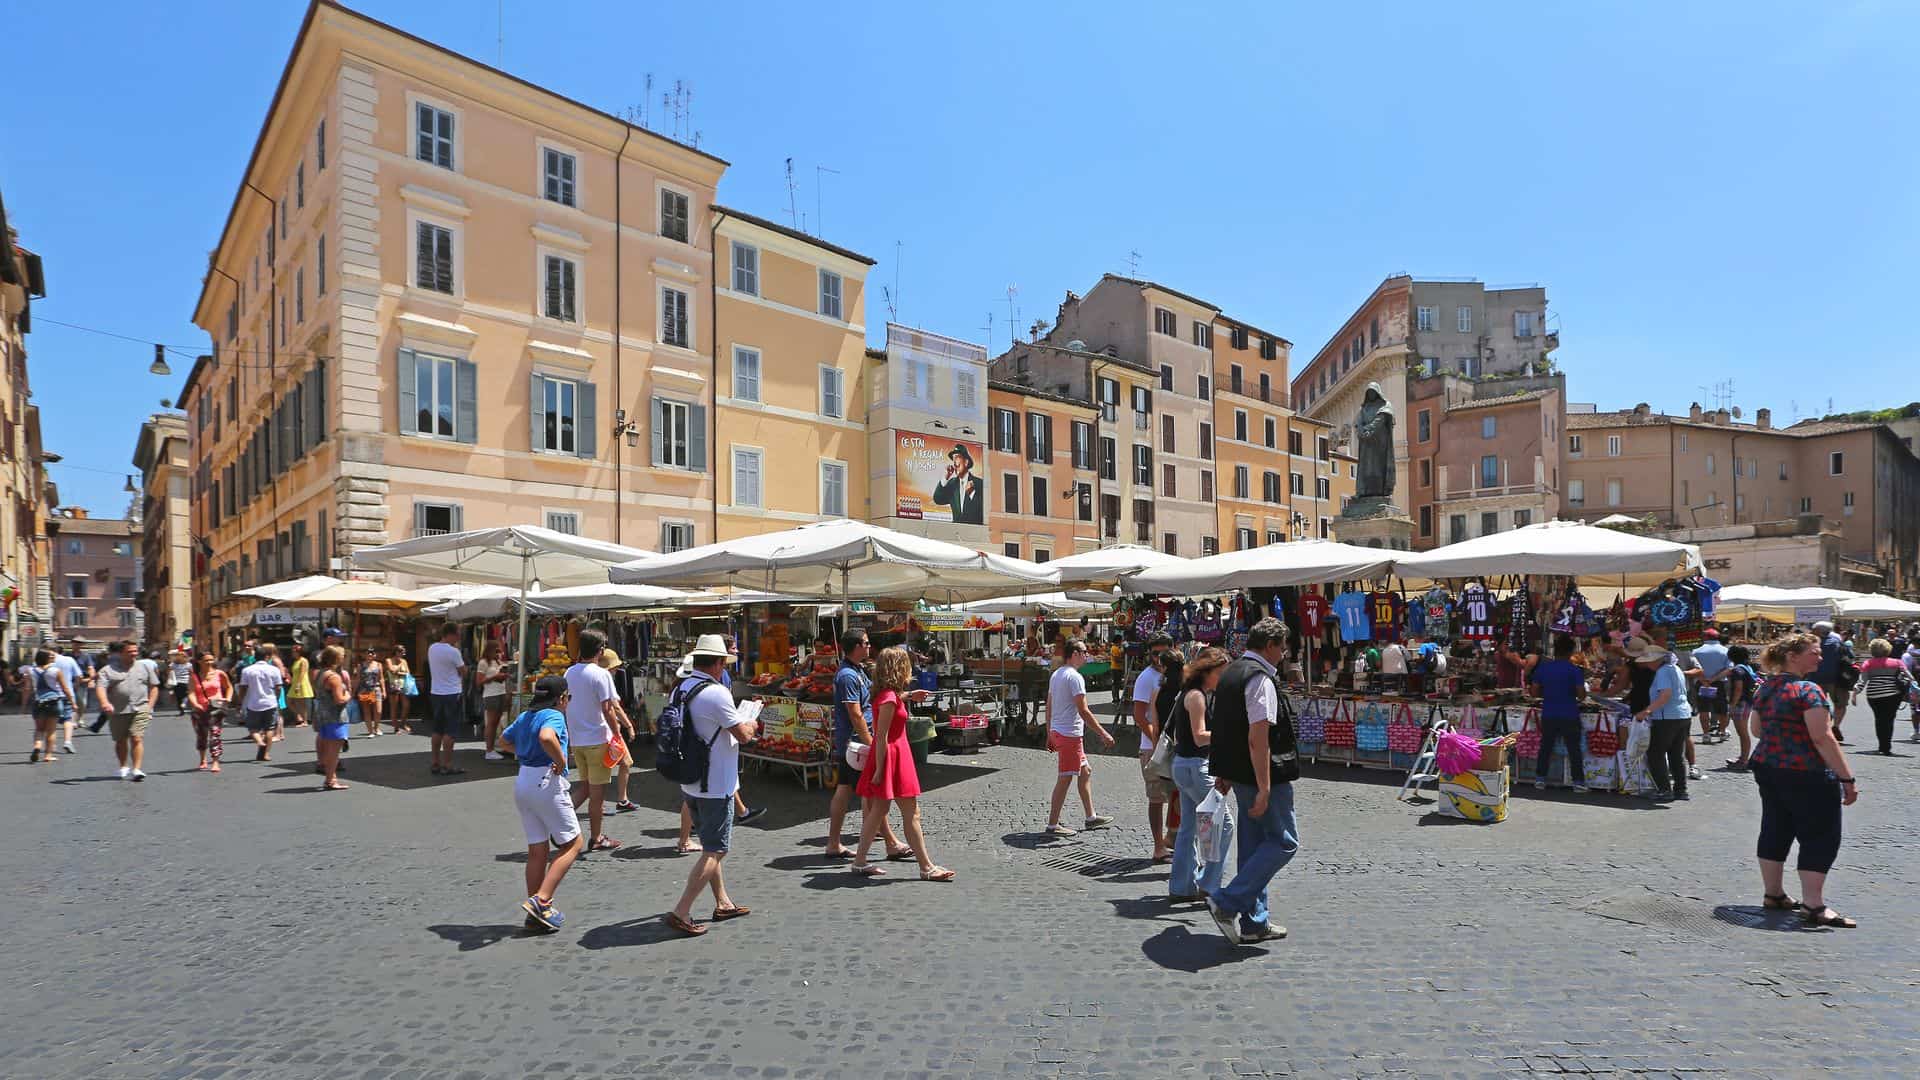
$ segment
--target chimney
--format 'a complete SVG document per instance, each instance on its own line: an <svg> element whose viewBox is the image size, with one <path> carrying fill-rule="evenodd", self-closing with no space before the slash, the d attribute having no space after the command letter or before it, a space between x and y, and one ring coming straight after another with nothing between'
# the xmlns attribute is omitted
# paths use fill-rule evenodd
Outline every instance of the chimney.
<svg viewBox="0 0 1920 1080"><path fill-rule="evenodd" d="M1771 414L1770 409L1762 407L1756 410L1755 417L1755 425L1758 430L1771 430Z"/></svg>
<svg viewBox="0 0 1920 1080"><path fill-rule="evenodd" d="M1639 420L1644 420L1650 415L1650 404L1642 402L1637 404L1632 411L1634 419Z"/></svg>
<svg viewBox="0 0 1920 1080"><path fill-rule="evenodd" d="M1723 408L1718 410L1713 414L1712 423L1718 426L1728 426L1730 423L1730 414L1728 410Z"/></svg>
<svg viewBox="0 0 1920 1080"><path fill-rule="evenodd" d="M1690 421L1698 422L1702 420L1703 411L1701 406L1698 402L1694 402L1690 406L1688 417Z"/></svg>

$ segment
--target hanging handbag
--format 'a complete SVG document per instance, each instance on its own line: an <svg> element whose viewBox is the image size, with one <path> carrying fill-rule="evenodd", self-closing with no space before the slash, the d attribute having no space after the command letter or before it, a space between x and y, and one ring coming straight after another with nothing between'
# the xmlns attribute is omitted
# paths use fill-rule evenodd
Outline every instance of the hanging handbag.
<svg viewBox="0 0 1920 1080"><path fill-rule="evenodd" d="M1325 699L1317 697L1307 697L1300 711L1297 722L1298 741L1304 752L1314 752L1305 748L1310 746L1316 748L1324 743L1326 735L1326 708Z"/></svg>
<svg viewBox="0 0 1920 1080"><path fill-rule="evenodd" d="M1470 703L1463 707L1452 729L1471 738L1477 742L1485 736L1478 707Z"/></svg>
<svg viewBox="0 0 1920 1080"><path fill-rule="evenodd" d="M1363 706L1355 725L1355 746L1358 751L1371 754L1386 754L1389 749L1389 712L1385 705L1375 702L1370 702Z"/></svg>
<svg viewBox="0 0 1920 1080"><path fill-rule="evenodd" d="M1157 739L1148 760L1148 769L1154 775L1162 779L1172 780L1171 766L1174 755L1174 742L1170 732L1163 729Z"/></svg>
<svg viewBox="0 0 1920 1080"><path fill-rule="evenodd" d="M1353 717L1351 700L1347 699L1336 699L1332 714L1325 721L1323 744L1330 748L1353 749L1356 745L1356 722Z"/></svg>
<svg viewBox="0 0 1920 1080"><path fill-rule="evenodd" d="M1411 767L1418 756L1423 744L1424 728L1416 722L1410 705L1402 703L1393 710L1387 728L1390 763L1396 767Z"/></svg>
<svg viewBox="0 0 1920 1080"><path fill-rule="evenodd" d="M1620 742L1617 721L1610 715L1603 713L1597 717L1594 727L1586 733L1586 756L1590 758L1611 758L1620 751Z"/></svg>
<svg viewBox="0 0 1920 1080"><path fill-rule="evenodd" d="M1525 713L1515 748L1515 753L1522 762L1531 762L1535 760L1541 746L1540 713L1537 708L1531 708Z"/></svg>

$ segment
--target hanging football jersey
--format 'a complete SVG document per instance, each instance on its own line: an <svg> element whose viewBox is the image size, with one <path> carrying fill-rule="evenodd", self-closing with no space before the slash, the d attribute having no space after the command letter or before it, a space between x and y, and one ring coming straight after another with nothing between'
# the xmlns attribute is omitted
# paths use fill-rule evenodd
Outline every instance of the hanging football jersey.
<svg viewBox="0 0 1920 1080"><path fill-rule="evenodd" d="M1398 621L1396 617L1393 594L1383 589L1379 589L1369 595L1369 617L1373 632L1373 640L1381 642L1390 642L1399 640L1400 634Z"/></svg>
<svg viewBox="0 0 1920 1080"><path fill-rule="evenodd" d="M1325 597L1317 593L1303 593L1299 602L1299 616L1304 635L1308 637L1318 637L1329 614L1329 604Z"/></svg>
<svg viewBox="0 0 1920 1080"><path fill-rule="evenodd" d="M1494 602L1484 587L1477 583L1472 583L1462 589L1456 608L1460 623L1460 637L1472 640L1491 640L1495 637L1494 614Z"/></svg>
<svg viewBox="0 0 1920 1080"><path fill-rule="evenodd" d="M1506 640L1509 647L1524 652L1537 647L1538 633L1529 586L1523 581L1509 599L1506 632Z"/></svg>
<svg viewBox="0 0 1920 1080"><path fill-rule="evenodd" d="M1717 597L1721 589L1721 584L1713 579L1702 576L1696 579L1700 591L1698 595L1698 607L1703 621L1711 622L1715 620Z"/></svg>
<svg viewBox="0 0 1920 1080"><path fill-rule="evenodd" d="M1428 636L1436 640L1448 640L1451 636L1451 617L1454 611L1454 605L1451 596L1445 588L1433 587L1425 595L1421 602L1425 608L1426 630Z"/></svg>
<svg viewBox="0 0 1920 1080"><path fill-rule="evenodd" d="M1412 601L1406 604L1406 618L1405 623L1408 635L1414 637L1424 637L1427 633L1427 606L1421 598L1417 597Z"/></svg>
<svg viewBox="0 0 1920 1080"><path fill-rule="evenodd" d="M1339 620L1341 636L1344 642L1351 643L1370 640L1372 631L1367 612L1368 598L1361 593L1349 591L1341 594L1332 602L1334 616Z"/></svg>

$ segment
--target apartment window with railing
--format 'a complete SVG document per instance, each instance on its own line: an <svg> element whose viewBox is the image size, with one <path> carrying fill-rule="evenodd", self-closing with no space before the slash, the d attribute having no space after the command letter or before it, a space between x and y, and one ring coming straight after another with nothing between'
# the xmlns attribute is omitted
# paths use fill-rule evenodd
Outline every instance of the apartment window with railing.
<svg viewBox="0 0 1920 1080"><path fill-rule="evenodd" d="M462 531L462 506L456 503L426 502L415 502L414 507L414 535L419 536L442 535Z"/></svg>
<svg viewBox="0 0 1920 1080"><path fill-rule="evenodd" d="M1093 430L1091 425L1084 421L1070 421L1070 443L1072 467L1076 469L1089 469L1093 468L1092 453Z"/></svg>
<svg viewBox="0 0 1920 1080"><path fill-rule="evenodd" d="M661 289L661 342L666 345L684 348L689 347L690 337L689 310L689 300L687 292L664 285Z"/></svg>
<svg viewBox="0 0 1920 1080"><path fill-rule="evenodd" d="M1243 394L1243 371L1240 365L1234 364L1229 367L1229 388L1231 393L1238 394Z"/></svg>
<svg viewBox="0 0 1920 1080"><path fill-rule="evenodd" d="M1105 480L1117 480L1117 444L1114 438L1102 436L1100 440L1101 452L1099 466L1100 477Z"/></svg>

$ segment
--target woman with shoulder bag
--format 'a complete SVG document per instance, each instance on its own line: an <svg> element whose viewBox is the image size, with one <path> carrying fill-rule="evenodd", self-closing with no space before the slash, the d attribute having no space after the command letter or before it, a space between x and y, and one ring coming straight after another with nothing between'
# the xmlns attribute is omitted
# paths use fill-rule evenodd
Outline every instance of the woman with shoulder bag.
<svg viewBox="0 0 1920 1080"><path fill-rule="evenodd" d="M221 772L223 719L232 695L232 685L227 674L216 666L212 653L202 653L196 661L188 685L188 705L200 759L198 769L216 773Z"/></svg>
<svg viewBox="0 0 1920 1080"><path fill-rule="evenodd" d="M1179 684L1177 703L1169 710L1164 722L1173 739L1173 780L1179 793L1181 820L1173 846L1173 862L1168 885L1171 900L1184 903L1200 901L1219 888L1225 858L1202 864L1195 846L1199 821L1198 806L1214 785L1208 763L1211 738L1209 716L1213 692L1230 658L1223 649L1211 647L1200 650L1175 681ZM1217 849L1223 853L1230 847L1225 836Z"/></svg>
<svg viewBox="0 0 1920 1080"><path fill-rule="evenodd" d="M355 672L355 691L368 738L380 737L379 729L385 706L386 671L373 646L369 645L363 649L361 662Z"/></svg>
<svg viewBox="0 0 1920 1080"><path fill-rule="evenodd" d="M320 650L317 660L319 675L310 707L319 767L324 778L321 791L344 790L349 786L337 779L340 753L349 736L349 724L343 711L351 699L348 676L344 669L345 653L339 646L329 645Z"/></svg>
<svg viewBox="0 0 1920 1080"><path fill-rule="evenodd" d="M1833 732L1827 693L1811 678L1821 664L1821 642L1804 633L1788 635L1766 648L1763 659L1770 674L1762 683L1755 698L1756 744L1748 763L1761 797L1762 811L1756 852L1764 887L1763 907L1800 913L1812 927L1852 928L1858 925L1825 905L1824 882L1838 854L1842 833L1842 809L1858 799L1856 778ZM1804 898L1796 902L1783 891L1784 861L1792 845L1799 844L1798 870Z"/></svg>
<svg viewBox="0 0 1920 1080"><path fill-rule="evenodd" d="M1873 752L1883 756L1892 756L1892 745L1896 716L1912 684L1911 678L1901 660L1893 658L1892 644L1884 638L1874 638L1869 645L1870 658L1859 666L1860 678L1852 691L1852 701L1856 705L1863 693L1874 716L1878 749Z"/></svg>

